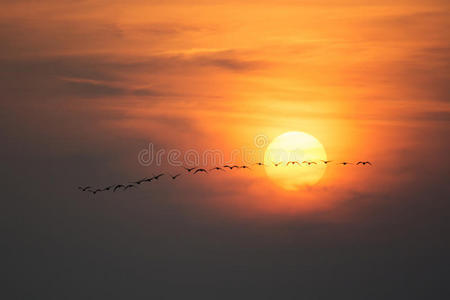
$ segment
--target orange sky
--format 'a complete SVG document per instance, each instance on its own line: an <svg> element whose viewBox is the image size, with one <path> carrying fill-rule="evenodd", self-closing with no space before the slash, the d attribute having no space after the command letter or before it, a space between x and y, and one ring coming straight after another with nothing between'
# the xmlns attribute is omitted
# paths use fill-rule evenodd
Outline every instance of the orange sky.
<svg viewBox="0 0 450 300"><path fill-rule="evenodd" d="M450 0L0 0L0 131L1 235L2 299L129 299L448 299L450 256ZM223 153L225 162L237 151L258 151L261 160L267 145L258 149L254 139L271 141L289 131L307 132L323 144L327 159L333 160L320 179L306 174L305 178L318 183L294 191L282 189L261 166L191 175L166 161L169 150ZM317 152L298 151L305 159L320 159L325 156L316 140L302 134L290 133L271 149L297 146L290 137L296 136ZM162 165L141 163L149 145L164 153ZM79 187L101 188L133 182L135 187L122 191L82 192ZM137 185L138 180L161 173L183 174L174 180L167 176ZM374 166L338 165L342 161L371 161ZM305 164L285 168L316 168ZM290 181L284 187L295 187L298 181ZM239 155L231 163L243 164ZM285 179L285 174L271 174Z"/></svg>
<svg viewBox="0 0 450 300"><path fill-rule="evenodd" d="M107 145L109 151L126 143L130 148L114 154L113 168L121 177L148 172L136 163L137 152L150 141L161 148L196 149L221 149L225 154L238 147L253 147L253 138L260 134L273 138L284 132L294 130L307 132L321 141L331 159L376 160L376 172L330 169L316 189L305 195L294 195L279 190L268 181L263 172L226 179L227 184L235 187L230 197L238 206L267 208L271 211L296 211L302 198L320 199L326 205L348 197L348 193L372 191L374 184L408 181L408 175L395 175L397 169L421 157L443 150L426 139L430 131L448 133L449 106L449 1L370 1L249 1L245 4L239 1L173 1L169 4L158 1L76 1L18 2L12 1L2 4L0 34L2 44L0 58L10 72L5 77L11 96L2 105L6 110L26 117L23 134L32 135L35 124L45 128L42 139L67 139L53 151L91 151ZM221 179L207 179L218 192L224 192ZM417 153L403 162L404 150L413 147ZM41 114L35 115L34 110L38 105ZM18 90L24 93L20 97L13 93ZM22 101L35 97L36 101Z"/></svg>

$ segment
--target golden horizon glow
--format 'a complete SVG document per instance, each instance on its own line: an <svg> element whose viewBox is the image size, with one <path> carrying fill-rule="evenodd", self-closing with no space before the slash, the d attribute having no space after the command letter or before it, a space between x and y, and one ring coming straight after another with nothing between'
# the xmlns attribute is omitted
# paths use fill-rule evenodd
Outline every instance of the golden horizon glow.
<svg viewBox="0 0 450 300"><path fill-rule="evenodd" d="M313 136L303 132L291 131L283 134L274 139L267 148L265 152L264 161L268 177L285 190L295 191L305 187L311 186L317 183L323 176L325 172L326 166L320 163L309 165L303 161L312 162L318 162L322 160L327 160L327 156L323 145ZM287 164L292 161L296 161L302 164Z"/></svg>

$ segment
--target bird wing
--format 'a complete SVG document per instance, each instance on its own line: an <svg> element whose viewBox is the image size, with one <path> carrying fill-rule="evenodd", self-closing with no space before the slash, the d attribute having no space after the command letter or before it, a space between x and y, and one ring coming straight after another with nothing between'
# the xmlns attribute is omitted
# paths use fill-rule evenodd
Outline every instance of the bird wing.
<svg viewBox="0 0 450 300"><path fill-rule="evenodd" d="M114 192L121 187L125 187L122 185L118 185L114 187L116 188L113 189Z"/></svg>

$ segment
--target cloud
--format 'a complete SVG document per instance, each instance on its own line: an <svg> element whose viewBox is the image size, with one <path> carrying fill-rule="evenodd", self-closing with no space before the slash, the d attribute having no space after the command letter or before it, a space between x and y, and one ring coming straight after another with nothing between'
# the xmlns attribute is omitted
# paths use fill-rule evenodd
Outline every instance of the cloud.
<svg viewBox="0 0 450 300"><path fill-rule="evenodd" d="M63 96L68 97L106 97L130 95L151 97L180 96L190 94L177 89L178 80L173 75L180 77L197 76L203 76L213 70L208 71L209 68L218 68L233 72L248 72L263 67L263 63L244 59L225 53L215 53L211 54L191 55L152 56L141 58L126 58L102 56L62 56L8 60L0 60L0 77L4 94L10 96L21 95L49 97ZM161 85L161 88L144 88L139 86L127 77L135 78L134 74L147 74L151 80L150 85ZM32 97L21 98L21 101L33 101ZM175 87L162 87L168 84Z"/></svg>
<svg viewBox="0 0 450 300"><path fill-rule="evenodd" d="M256 69L260 67L262 65L258 62L254 61L247 61L229 58L211 58L205 57L207 58L202 58L196 59L201 65L216 66L216 67L228 70L235 71L247 71Z"/></svg>
<svg viewBox="0 0 450 300"><path fill-rule="evenodd" d="M450 110L438 110L434 111L429 111L419 112L411 115L410 118L412 119L428 121L441 121L450 122Z"/></svg>
<svg viewBox="0 0 450 300"><path fill-rule="evenodd" d="M139 96L156 97L167 96L171 93L164 93L154 90L146 88L133 89L125 86L123 87L114 82L102 81L88 79L78 78L60 78L64 81L63 85L64 85L63 89L69 94L74 96L87 97L93 97L118 96L132 95Z"/></svg>
<svg viewBox="0 0 450 300"><path fill-rule="evenodd" d="M366 96L372 100L402 101L406 100L416 102L434 101L437 102L448 102L450 95L450 88L448 84L450 77L450 55L445 46L439 47L423 47L405 48L401 56L397 58L381 58L354 64L344 75L347 83L354 86L370 87L377 95L369 94Z"/></svg>

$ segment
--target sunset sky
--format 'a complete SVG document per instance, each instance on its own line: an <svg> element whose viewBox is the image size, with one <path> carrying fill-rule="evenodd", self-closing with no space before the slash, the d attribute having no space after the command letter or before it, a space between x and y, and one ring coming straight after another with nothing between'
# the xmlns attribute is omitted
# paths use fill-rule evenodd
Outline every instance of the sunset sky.
<svg viewBox="0 0 450 300"><path fill-rule="evenodd" d="M219 1L119 1L87 0L5 1L0 3L0 121L1 155L3 256L10 283L6 299L150 299L178 299L188 295L200 299L440 299L448 291L450 192L450 1L379 0ZM220 151L227 162L247 163L243 156L232 157L233 151L265 151L254 142L261 135L269 142L288 131L302 131L315 137L324 147L328 158L335 161L372 160L373 167L329 165L318 183L296 191L286 191L269 178L263 166L224 174L185 176L176 181L163 180L127 193L105 193L95 196L77 191L78 185L106 185L132 181L164 170L175 174L183 169L166 162L144 166L138 161L139 153L151 144L155 150ZM261 156L250 157L250 164L260 160Z"/></svg>

